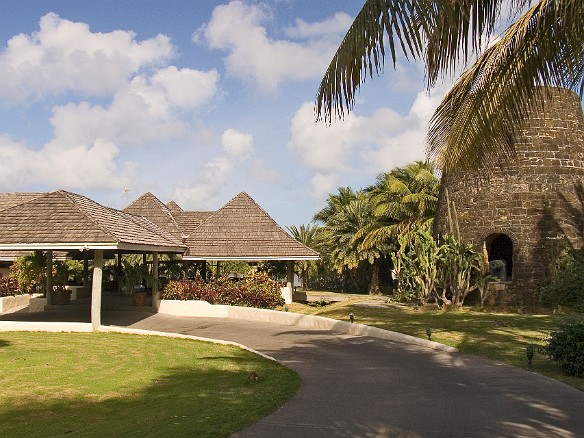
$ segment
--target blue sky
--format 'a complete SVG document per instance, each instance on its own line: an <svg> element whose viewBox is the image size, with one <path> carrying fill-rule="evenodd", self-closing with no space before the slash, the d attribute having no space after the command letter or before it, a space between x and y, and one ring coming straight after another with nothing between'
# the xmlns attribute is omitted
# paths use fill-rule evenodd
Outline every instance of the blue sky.
<svg viewBox="0 0 584 438"><path fill-rule="evenodd" d="M372 183L377 174L424 157L424 135L429 117L443 95L446 84L428 95L424 90L423 66L400 61L394 69L388 63L385 74L363 85L353 114L329 127L315 123L313 105L320 80L332 56L362 3L354 0L192 1L145 1L3 0L0 5L3 21L0 38L0 191L46 191L63 189L86 195L106 205L120 209L148 190L165 202L174 200L185 209L214 210L245 190L281 225L310 223L313 214L323 206L327 195L341 186L360 188Z"/></svg>

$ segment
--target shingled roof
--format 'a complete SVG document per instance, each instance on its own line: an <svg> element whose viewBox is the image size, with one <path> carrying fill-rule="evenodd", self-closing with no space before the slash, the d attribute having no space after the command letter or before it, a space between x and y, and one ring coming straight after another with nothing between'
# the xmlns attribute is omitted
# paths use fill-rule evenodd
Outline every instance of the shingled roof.
<svg viewBox="0 0 584 438"><path fill-rule="evenodd" d="M0 193L0 211L29 201L45 194L47 194L43 192L17 192L13 193Z"/></svg>
<svg viewBox="0 0 584 438"><path fill-rule="evenodd" d="M0 216L0 250L63 249L110 249L143 251L184 252L184 246L181 241L164 229L145 218L105 207L83 196L61 190L43 194L27 201L2 210Z"/></svg>
<svg viewBox="0 0 584 438"><path fill-rule="evenodd" d="M297 241L287 233L246 193L242 192L220 209L207 218L200 226L193 230L185 240L188 249L183 258L189 260L244 260L255 261L278 260L317 260L320 254Z"/></svg>
<svg viewBox="0 0 584 438"><path fill-rule="evenodd" d="M123 211L131 214L144 217L155 224L165 229L177 238L181 238L181 232L177 223L170 209L155 196L149 192L147 192L141 196L124 209Z"/></svg>

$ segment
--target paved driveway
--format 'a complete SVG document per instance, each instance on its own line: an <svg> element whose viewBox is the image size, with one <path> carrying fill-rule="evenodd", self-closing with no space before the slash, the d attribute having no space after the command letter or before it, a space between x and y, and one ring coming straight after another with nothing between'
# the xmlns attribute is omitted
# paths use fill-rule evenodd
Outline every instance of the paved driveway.
<svg viewBox="0 0 584 438"><path fill-rule="evenodd" d="M129 312L109 312L104 315L104 323L144 329L181 333L239 342L275 358L300 374L303 381L301 389L283 408L241 432L235 437L529 437L584 437L584 393L563 384L524 370L460 354L445 353L393 342L270 323L262 323L220 318L199 318Z"/></svg>
<svg viewBox="0 0 584 438"><path fill-rule="evenodd" d="M157 314L133 323L131 327L188 334L239 342L275 358L300 374L304 383L293 399L280 410L235 436L240 437L535 437L584 437L584 393L550 379L512 367L459 354L442 353L408 345L317 330L309 330L276 324L212 318L191 318Z"/></svg>

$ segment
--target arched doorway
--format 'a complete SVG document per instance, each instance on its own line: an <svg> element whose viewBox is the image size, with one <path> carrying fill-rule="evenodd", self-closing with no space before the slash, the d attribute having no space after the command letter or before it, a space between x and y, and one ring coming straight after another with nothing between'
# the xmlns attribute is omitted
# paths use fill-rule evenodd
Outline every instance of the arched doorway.
<svg viewBox="0 0 584 438"><path fill-rule="evenodd" d="M513 273L513 243L511 239L508 235L501 233L495 233L488 236L485 240L484 244L492 274L500 276L502 281L511 281ZM503 260L505 266L503 270L500 264L494 262ZM502 271L504 273L502 278L501 275Z"/></svg>

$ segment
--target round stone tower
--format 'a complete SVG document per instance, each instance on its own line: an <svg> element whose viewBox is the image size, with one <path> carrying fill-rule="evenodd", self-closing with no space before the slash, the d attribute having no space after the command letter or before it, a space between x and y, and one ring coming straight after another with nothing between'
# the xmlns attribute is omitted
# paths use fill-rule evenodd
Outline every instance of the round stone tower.
<svg viewBox="0 0 584 438"><path fill-rule="evenodd" d="M566 240L576 247L581 247L584 242L584 125L582 109L578 95L572 91L553 88L542 111L531 113L515 145L516 159L502 165L486 179L479 172L443 175L438 208L435 221L435 233L459 233L462 239L473 244L486 255L494 272L504 279L503 293L499 301L518 305L536 303L540 286L548 280L550 263L555 253Z"/></svg>

